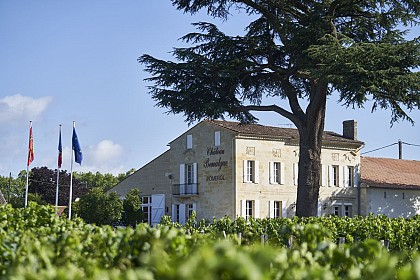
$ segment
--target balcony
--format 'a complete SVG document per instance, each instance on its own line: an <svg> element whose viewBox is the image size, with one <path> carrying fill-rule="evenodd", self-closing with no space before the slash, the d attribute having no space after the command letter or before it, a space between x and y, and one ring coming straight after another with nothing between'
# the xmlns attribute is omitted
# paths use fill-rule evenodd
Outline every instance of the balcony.
<svg viewBox="0 0 420 280"><path fill-rule="evenodd" d="M192 184L176 184L172 185L172 194L176 196L191 196L198 195L198 184L194 183Z"/></svg>

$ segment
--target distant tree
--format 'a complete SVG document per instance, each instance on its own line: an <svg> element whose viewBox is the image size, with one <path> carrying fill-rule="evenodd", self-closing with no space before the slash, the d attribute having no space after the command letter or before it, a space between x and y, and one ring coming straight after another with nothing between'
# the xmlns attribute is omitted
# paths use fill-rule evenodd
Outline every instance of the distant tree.
<svg viewBox="0 0 420 280"><path fill-rule="evenodd" d="M26 182L26 170L22 170L18 175L17 178L11 178L10 183L10 189L9 186L9 177L1 177L0 182L0 188L7 202L11 204L14 207L23 207L24 205L24 198ZM29 196L28 199L29 201Z"/></svg>
<svg viewBox="0 0 420 280"><path fill-rule="evenodd" d="M79 181L83 183L90 189L97 188L101 188L105 190L106 191L110 189L123 180L129 175L132 169L126 173L122 173L116 176L110 173L102 174L100 172L96 172L95 174L91 172L83 173L76 173L75 176Z"/></svg>
<svg viewBox="0 0 420 280"><path fill-rule="evenodd" d="M53 170L46 167L36 167L31 169L29 176L29 184L28 193L38 193L47 204L55 205L56 190L57 170ZM59 205L64 206L69 205L70 179L70 174L64 170L60 170L59 183ZM76 199L81 197L87 193L89 189L87 188L86 184L80 182L77 178L73 178L72 187L72 195L73 201Z"/></svg>
<svg viewBox="0 0 420 280"><path fill-rule="evenodd" d="M122 216L123 208L123 202L115 192L107 193L101 188L95 188L81 198L76 204L75 208L75 212L84 220L89 223L93 223L99 225L111 225L121 220Z"/></svg>
<svg viewBox="0 0 420 280"><path fill-rule="evenodd" d="M141 204L142 206L139 189L135 188L133 188L128 192L123 201L123 223L127 225L135 227L143 218L143 214Z"/></svg>
<svg viewBox="0 0 420 280"><path fill-rule="evenodd" d="M245 35L229 36L222 32L215 24L203 22L194 24L199 31L185 35L182 39L193 46L184 48L175 48L173 54L177 62L158 59L146 54L138 58L152 76L146 80L153 83L148 89L159 107L168 108L171 113L183 113L189 123L206 118L215 119L229 117L245 122L254 122L258 119L250 112L261 111L270 111L288 119L296 126L299 133L299 165L296 216L316 215L318 202L321 165L321 151L327 101L334 93L343 105L361 107L369 100L373 101L373 110L379 108L391 110L391 121L412 120L407 113L412 110L420 109L420 73L416 72L420 64L419 36L413 40L405 40L406 28L419 23L420 7L418 0L360 0L356 1L334 0L171 0L176 9L193 14L203 10L213 17L228 20L232 10L237 9L250 16Z"/></svg>

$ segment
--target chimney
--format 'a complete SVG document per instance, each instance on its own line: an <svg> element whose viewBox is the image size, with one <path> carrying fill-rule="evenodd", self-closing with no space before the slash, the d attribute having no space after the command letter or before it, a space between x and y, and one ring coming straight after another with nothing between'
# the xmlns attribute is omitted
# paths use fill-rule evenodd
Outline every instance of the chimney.
<svg viewBox="0 0 420 280"><path fill-rule="evenodd" d="M345 120L347 121L343 121L343 137L354 140L357 140L357 121L355 120Z"/></svg>

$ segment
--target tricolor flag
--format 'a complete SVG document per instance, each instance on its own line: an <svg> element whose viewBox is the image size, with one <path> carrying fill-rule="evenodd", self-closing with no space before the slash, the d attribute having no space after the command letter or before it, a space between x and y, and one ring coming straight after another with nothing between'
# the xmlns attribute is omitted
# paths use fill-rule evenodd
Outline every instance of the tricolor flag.
<svg viewBox="0 0 420 280"><path fill-rule="evenodd" d="M74 150L75 162L79 163L81 166L81 164L83 157L82 151L80 146L76 132L75 127L73 127L72 145L72 149Z"/></svg>
<svg viewBox="0 0 420 280"><path fill-rule="evenodd" d="M28 154L28 158L27 165L28 166L31 164L34 159L34 150L33 137L32 126L32 122L30 122L29 140Z"/></svg>
<svg viewBox="0 0 420 280"><path fill-rule="evenodd" d="M60 124L59 136L58 153L58 168L61 168L62 164L62 149L61 132L61 126Z"/></svg>

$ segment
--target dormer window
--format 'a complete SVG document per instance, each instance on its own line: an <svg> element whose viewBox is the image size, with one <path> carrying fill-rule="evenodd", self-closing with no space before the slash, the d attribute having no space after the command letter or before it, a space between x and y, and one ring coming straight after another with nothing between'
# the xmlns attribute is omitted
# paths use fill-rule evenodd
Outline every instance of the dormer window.
<svg viewBox="0 0 420 280"><path fill-rule="evenodd" d="M187 146L186 144L187 148L188 149L192 149L192 145L193 147L192 142L193 138L192 140L192 135L187 135Z"/></svg>

